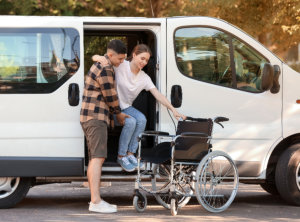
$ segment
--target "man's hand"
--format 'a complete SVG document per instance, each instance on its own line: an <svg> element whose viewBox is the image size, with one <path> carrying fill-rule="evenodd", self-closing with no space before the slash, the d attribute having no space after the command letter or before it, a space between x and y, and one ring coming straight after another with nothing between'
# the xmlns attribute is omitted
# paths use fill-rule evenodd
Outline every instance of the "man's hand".
<svg viewBox="0 0 300 222"><path fill-rule="evenodd" d="M130 118L130 116L124 113L120 113L116 115L117 120L119 123L119 124L123 126L125 123L125 118Z"/></svg>
<svg viewBox="0 0 300 222"><path fill-rule="evenodd" d="M93 58L91 59L95 62L97 62L102 63L100 64L104 66L108 65L107 59L103 56L95 55L91 57Z"/></svg>

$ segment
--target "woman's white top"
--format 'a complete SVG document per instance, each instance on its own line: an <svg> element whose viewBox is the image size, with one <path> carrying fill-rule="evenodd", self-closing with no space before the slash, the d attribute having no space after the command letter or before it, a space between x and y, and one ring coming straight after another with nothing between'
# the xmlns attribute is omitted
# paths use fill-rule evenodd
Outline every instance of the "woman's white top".
<svg viewBox="0 0 300 222"><path fill-rule="evenodd" d="M130 62L126 60L125 61L118 66L119 67L114 67L116 79L117 86L117 90L118 94L120 107L122 110L127 108L132 105L133 102L142 90L144 89L147 91L155 87L150 77L143 71L142 70L137 74L132 73L130 67Z"/></svg>

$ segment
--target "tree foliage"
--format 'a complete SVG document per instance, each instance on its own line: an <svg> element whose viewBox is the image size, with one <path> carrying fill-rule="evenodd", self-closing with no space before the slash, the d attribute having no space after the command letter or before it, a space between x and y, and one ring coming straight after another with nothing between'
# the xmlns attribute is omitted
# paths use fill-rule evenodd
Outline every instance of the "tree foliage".
<svg viewBox="0 0 300 222"><path fill-rule="evenodd" d="M131 16L156 17L179 16L209 16L221 18L241 28L264 44L280 56L284 58L285 56L284 52L296 45L300 42L300 0L163 0L87 0L0 0L0 13L4 15L38 15L71 16Z"/></svg>

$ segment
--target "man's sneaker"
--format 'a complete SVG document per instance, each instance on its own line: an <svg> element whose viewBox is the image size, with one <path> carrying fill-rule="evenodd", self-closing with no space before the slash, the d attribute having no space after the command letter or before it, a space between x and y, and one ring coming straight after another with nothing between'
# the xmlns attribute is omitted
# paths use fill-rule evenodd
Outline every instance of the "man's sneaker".
<svg viewBox="0 0 300 222"><path fill-rule="evenodd" d="M138 161L137 158L133 155L128 155L127 157L130 163L135 166L135 169L138 165ZM144 165L143 162L140 161L140 169L143 168Z"/></svg>
<svg viewBox="0 0 300 222"><path fill-rule="evenodd" d="M93 212L102 213L113 213L117 212L117 208L116 205L112 205L103 200L102 200L97 204L95 204L91 202L89 204L89 211Z"/></svg>
<svg viewBox="0 0 300 222"><path fill-rule="evenodd" d="M121 158L119 158L118 156L117 161L125 171L129 172L133 172L134 171L136 167L131 163L129 161L127 157L125 156Z"/></svg>

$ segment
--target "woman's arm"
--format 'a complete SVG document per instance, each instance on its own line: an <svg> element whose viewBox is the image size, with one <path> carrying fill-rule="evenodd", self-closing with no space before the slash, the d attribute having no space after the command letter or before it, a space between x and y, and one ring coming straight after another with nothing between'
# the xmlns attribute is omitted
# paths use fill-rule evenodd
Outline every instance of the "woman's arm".
<svg viewBox="0 0 300 222"><path fill-rule="evenodd" d="M150 91L152 94L156 99L158 101L163 105L165 106L172 111L174 116L177 120L181 117L182 119L186 119L186 116L183 115L178 112L177 111L168 100L168 99L157 90L157 88L154 88L150 89Z"/></svg>

